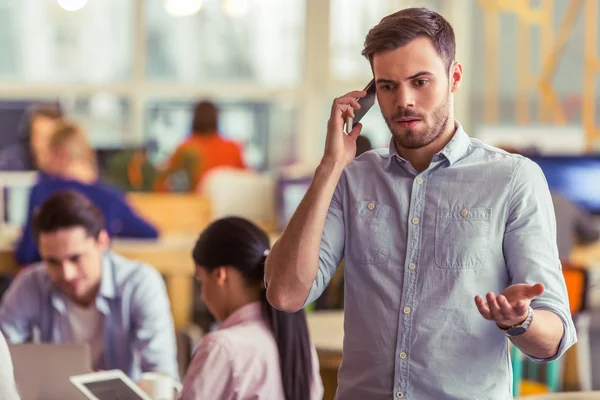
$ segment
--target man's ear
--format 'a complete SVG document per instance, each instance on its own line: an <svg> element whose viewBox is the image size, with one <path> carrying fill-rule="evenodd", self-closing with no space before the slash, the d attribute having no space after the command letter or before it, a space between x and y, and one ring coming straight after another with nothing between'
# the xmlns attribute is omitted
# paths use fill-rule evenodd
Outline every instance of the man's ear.
<svg viewBox="0 0 600 400"><path fill-rule="evenodd" d="M97 243L102 251L107 250L110 244L110 238L106 230L102 229L104 230L101 230L98 236Z"/></svg>
<svg viewBox="0 0 600 400"><path fill-rule="evenodd" d="M455 93L460 87L462 83L462 79L463 73L462 65L458 62L453 62L449 72L450 78L450 92Z"/></svg>

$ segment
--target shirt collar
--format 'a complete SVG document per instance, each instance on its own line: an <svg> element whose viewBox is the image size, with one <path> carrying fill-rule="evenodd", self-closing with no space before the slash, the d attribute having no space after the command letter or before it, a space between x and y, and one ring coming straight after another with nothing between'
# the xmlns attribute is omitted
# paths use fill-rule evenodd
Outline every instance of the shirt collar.
<svg viewBox="0 0 600 400"><path fill-rule="evenodd" d="M113 268L111 252L107 250L103 255L102 260L102 275L100 287L98 295L102 297L111 299L117 297L117 290Z"/></svg>
<svg viewBox="0 0 600 400"><path fill-rule="evenodd" d="M451 165L462 158L466 154L470 141L468 136L459 122L455 121L456 130L452 138L442 150L434 156L433 161L436 161L436 158L439 158L439 155L443 155L447 159ZM390 141L389 148L390 159L397 158L403 162L407 161L401 157L397 151L394 141L392 136Z"/></svg>
<svg viewBox="0 0 600 400"><path fill-rule="evenodd" d="M238 325L244 322L248 322L253 321L262 320L262 305L261 301L257 301L245 305L241 307L235 311L224 320L221 326L221 329L229 328L233 326Z"/></svg>
<svg viewBox="0 0 600 400"><path fill-rule="evenodd" d="M458 121L455 121L456 129L455 133L451 140L444 148L440 153L447 158L451 165L462 158L466 153L468 149L470 142L469 138L462 126Z"/></svg>

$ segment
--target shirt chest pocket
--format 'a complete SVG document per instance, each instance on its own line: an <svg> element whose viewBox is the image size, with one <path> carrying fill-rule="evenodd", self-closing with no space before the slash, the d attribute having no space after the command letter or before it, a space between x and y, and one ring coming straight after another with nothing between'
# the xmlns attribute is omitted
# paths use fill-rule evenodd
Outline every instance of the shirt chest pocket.
<svg viewBox="0 0 600 400"><path fill-rule="evenodd" d="M491 214L491 208L466 208L462 209L439 209L436 216L435 239L435 261L438 267L448 269L452 268L461 269L474 268L483 262L488 242Z"/></svg>
<svg viewBox="0 0 600 400"><path fill-rule="evenodd" d="M390 224L392 223L393 209L388 205L374 201L356 201L353 211L353 221L349 234L351 238L349 252L353 260L359 263L370 264L384 263L388 261L391 243L391 236Z"/></svg>

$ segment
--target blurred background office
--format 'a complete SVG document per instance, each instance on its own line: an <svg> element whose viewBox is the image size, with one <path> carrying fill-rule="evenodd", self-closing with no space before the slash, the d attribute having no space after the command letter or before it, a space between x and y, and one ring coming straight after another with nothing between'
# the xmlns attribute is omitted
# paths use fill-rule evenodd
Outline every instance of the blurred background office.
<svg viewBox="0 0 600 400"><path fill-rule="evenodd" d="M36 155L43 143L37 139L61 117L80 125L96 154L99 180L122 190L132 208L157 229L161 237L150 245L117 240L114 244L131 258L148 258L165 276L178 332L195 322L207 331L212 321L195 294L189 250L200 231L214 219L234 213L254 221L276 238L291 216L310 183L313 169L321 158L331 100L351 90L362 89L371 78L371 68L361 53L366 32L384 16L405 7L424 6L439 12L455 27L458 59L464 66L464 83L455 98L456 116L470 135L490 144L509 148L531 157L543 169L552 191L585 214L592 231L600 226L600 106L596 85L600 70L600 2L594 0L47 0L0 0L0 169L7 172L0 173L0 273L7 275L14 273L13 245L28 217L27 199L42 167ZM579 326L591 339L563 362L559 381L528 365L523 371L524 392L530 380L550 390L600 388L600 358L589 357L600 344L600 298L600 247L595 240L582 240L569 232L573 241L561 253L575 315L584 315ZM215 104L218 126L209 130L239 149L241 160L224 164L233 168L193 175L170 171L168 181L163 174L177 150L194 137L194 117L198 104ZM388 147L390 134L376 104L363 120L366 149ZM340 308L343 300L343 278L338 284L315 308Z"/></svg>

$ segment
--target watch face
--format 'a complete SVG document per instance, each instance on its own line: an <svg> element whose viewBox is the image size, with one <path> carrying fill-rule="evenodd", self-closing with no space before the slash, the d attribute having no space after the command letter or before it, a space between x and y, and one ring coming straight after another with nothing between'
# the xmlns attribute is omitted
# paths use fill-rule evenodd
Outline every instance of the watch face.
<svg viewBox="0 0 600 400"><path fill-rule="evenodd" d="M523 334L527 331L527 328L523 327L515 327L510 329L506 332L506 333L511 336L517 336Z"/></svg>

